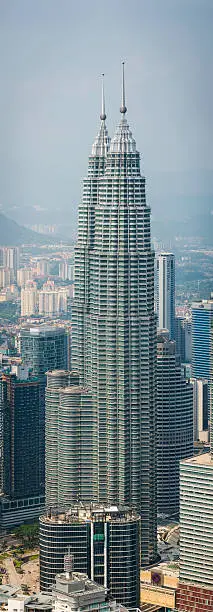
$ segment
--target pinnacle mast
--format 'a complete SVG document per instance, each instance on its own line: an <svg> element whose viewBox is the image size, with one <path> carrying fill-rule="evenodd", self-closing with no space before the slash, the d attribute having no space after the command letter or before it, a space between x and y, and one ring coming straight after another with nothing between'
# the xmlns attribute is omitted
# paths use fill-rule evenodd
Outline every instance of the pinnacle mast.
<svg viewBox="0 0 213 612"><path fill-rule="evenodd" d="M104 121L106 120L105 105L105 100L104 83L104 72L102 75L102 100L101 111L100 118L103 122Z"/></svg>
<svg viewBox="0 0 213 612"><path fill-rule="evenodd" d="M122 101L120 109L121 114L125 114L127 112L127 108L125 102L125 74L124 70L125 62L122 62Z"/></svg>
<svg viewBox="0 0 213 612"><path fill-rule="evenodd" d="M98 135L97 136L92 147L92 156L95 157L105 157L109 149L110 141L107 130L105 121L106 119L105 102L104 79L104 74L103 72L102 77L101 109L100 120L101 118L101 123Z"/></svg>

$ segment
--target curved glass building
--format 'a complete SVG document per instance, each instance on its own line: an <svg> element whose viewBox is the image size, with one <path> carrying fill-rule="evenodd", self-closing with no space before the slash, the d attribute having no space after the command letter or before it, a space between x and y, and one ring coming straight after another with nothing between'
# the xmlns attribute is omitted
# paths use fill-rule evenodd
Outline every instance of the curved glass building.
<svg viewBox="0 0 213 612"><path fill-rule="evenodd" d="M34 375L38 377L43 382L47 370L51 370L57 368L66 368L68 359L68 335L65 328L52 325L42 324L38 325L29 325L20 329L20 339L21 355L25 364L32 368Z"/></svg>
<svg viewBox="0 0 213 612"><path fill-rule="evenodd" d="M127 607L137 607L139 603L139 517L131 508L105 507L99 504L78 504L65 511L59 508L48 512L46 516L40 517L40 587L42 591L49 591L54 584L56 574L62 572L64 567L64 556L69 548L73 558L74 571L84 572L94 581L105 586L109 591L110 596Z"/></svg>
<svg viewBox="0 0 213 612"><path fill-rule="evenodd" d="M169 515L179 513L179 464L180 460L193 456L193 386L181 375L181 369L180 356L176 354L176 343L173 341L169 341L169 334L167 330L161 330L158 335L157 352L157 501L158 513Z"/></svg>
<svg viewBox="0 0 213 612"><path fill-rule="evenodd" d="M96 450L97 431L94 427L95 421L93 414L91 393L85 388L78 385L78 373L73 371L54 370L47 373L46 404L45 448L46 480L46 501L48 506L59 504L69 505L81 499L88 502L97 499L97 488L95 488L97 459Z"/></svg>
<svg viewBox="0 0 213 612"><path fill-rule="evenodd" d="M45 392L45 482L46 502L48 506L58 503L58 429L59 407L59 390L69 385L70 374L69 371L63 370L53 370L47 372L47 386Z"/></svg>

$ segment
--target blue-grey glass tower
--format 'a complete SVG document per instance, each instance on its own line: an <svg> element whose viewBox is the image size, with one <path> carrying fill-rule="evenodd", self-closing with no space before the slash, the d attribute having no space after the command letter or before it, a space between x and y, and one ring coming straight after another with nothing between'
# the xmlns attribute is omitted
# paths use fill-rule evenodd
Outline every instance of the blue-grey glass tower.
<svg viewBox="0 0 213 612"><path fill-rule="evenodd" d="M213 323L213 299L209 300L204 300L192 304L192 374L193 378L202 378L210 380L210 364L211 342L211 327Z"/></svg>
<svg viewBox="0 0 213 612"><path fill-rule="evenodd" d="M157 300L158 322L158 327L161 329L168 329L169 333L169 338L175 340L175 257L173 253L163 252L159 254L157 261Z"/></svg>
<svg viewBox="0 0 213 612"><path fill-rule="evenodd" d="M37 378L21 380L13 373L2 373L0 380L0 413L1 421L0 462L1 482L3 493L13 499L37 496L42 493L40 482L39 466L40 460L40 419L39 402L40 384Z"/></svg>
<svg viewBox="0 0 213 612"><path fill-rule="evenodd" d="M142 520L141 545L142 549L142 563L150 563L156 556L156 460L155 449L156 427L156 378L155 374L156 354L156 323L154 311L154 254L151 247L150 228L150 208L146 205L145 179L140 170L140 157L126 118L124 83L123 79L122 94L121 119L115 135L110 144L105 123L106 116L103 103L100 132L92 148L92 154L89 159L88 175L84 182L83 198L79 208L78 240L75 255L75 298L73 310L73 356L72 367L80 373L80 384L89 388L93 398L93 416L97 430L97 449L93 456L98 457L94 487L94 498L103 503L133 504L141 514Z"/></svg>
<svg viewBox="0 0 213 612"><path fill-rule="evenodd" d="M47 370L58 369L66 369L68 365L68 336L65 328L52 325L42 324L38 325L29 325L20 329L20 337L21 355L24 363L31 367L34 376L38 377L41 382L46 382L46 374Z"/></svg>
<svg viewBox="0 0 213 612"><path fill-rule="evenodd" d="M45 397L46 375L47 370L62 369L67 369L68 361L68 336L65 328L52 325L41 324L39 325L29 325L20 329L20 340L21 354L23 362L31 368L33 375L37 377L40 383L39 412L40 433L39 442L40 446L39 459L40 485L42 494L44 493L45 483Z"/></svg>
<svg viewBox="0 0 213 612"><path fill-rule="evenodd" d="M193 456L193 388L191 384L182 377L181 370L180 356L176 352L175 341L169 340L169 333L164 330L158 334L157 353L157 502L158 512L168 515L171 515L179 512L179 464L180 460Z"/></svg>

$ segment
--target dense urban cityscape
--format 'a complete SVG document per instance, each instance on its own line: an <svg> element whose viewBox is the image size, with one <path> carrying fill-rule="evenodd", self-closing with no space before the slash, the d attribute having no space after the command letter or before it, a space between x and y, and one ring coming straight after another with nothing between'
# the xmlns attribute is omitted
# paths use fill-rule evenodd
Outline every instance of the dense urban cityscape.
<svg viewBox="0 0 213 612"><path fill-rule="evenodd" d="M105 76L101 77L99 129L91 147L78 210L78 223L71 224L69 219L44 218L38 205L37 221L19 223L2 208L0 221L0 608L6 612L213 612L213 274L212 213L198 228L180 218L176 226L165 219L152 219L143 160L130 127L134 122L128 100L129 79L128 68L122 61L120 103L117 99L117 128L108 132L108 105L105 101ZM83 141L80 154L86 159L88 143Z"/></svg>

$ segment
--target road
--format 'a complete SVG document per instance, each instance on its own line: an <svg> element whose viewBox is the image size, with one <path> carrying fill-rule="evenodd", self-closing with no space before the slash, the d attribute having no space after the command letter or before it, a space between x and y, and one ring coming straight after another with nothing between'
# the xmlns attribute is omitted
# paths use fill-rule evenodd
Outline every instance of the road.
<svg viewBox="0 0 213 612"><path fill-rule="evenodd" d="M23 576L20 574L18 574L14 566L13 560L12 559L8 557L7 559L6 557L2 563L2 564L5 568L7 572L8 578L8 584L16 586L16 585L20 586L23 580Z"/></svg>

